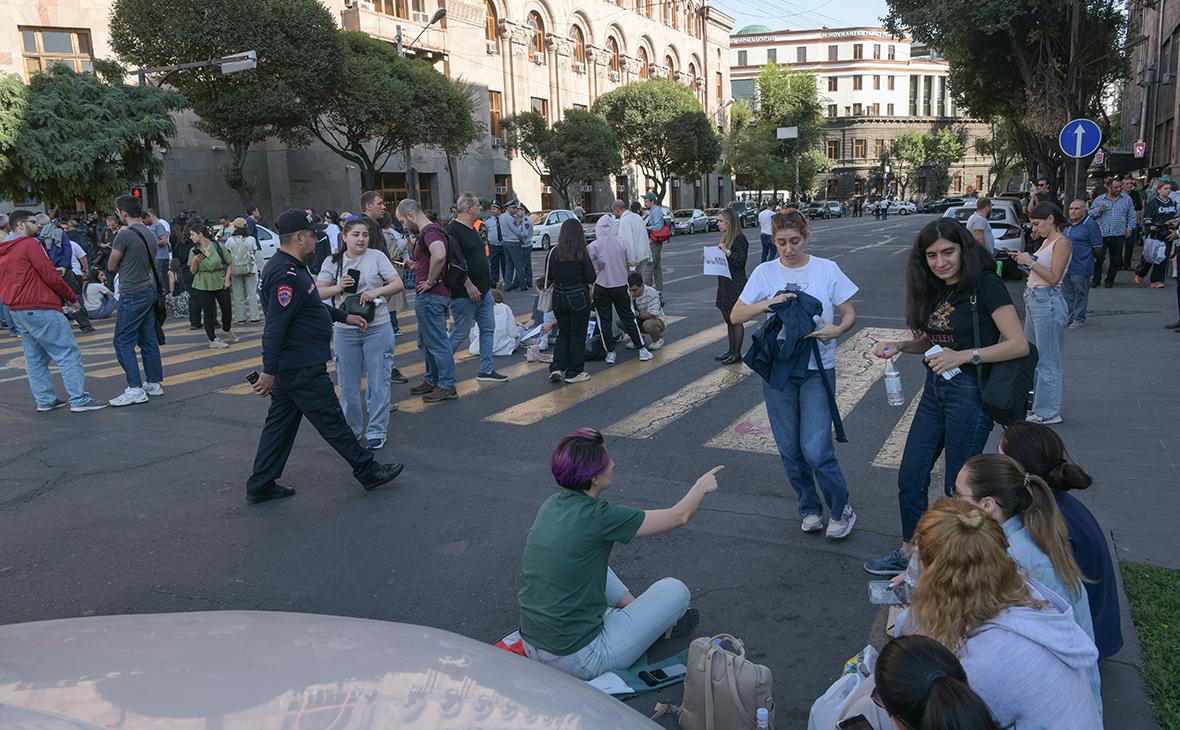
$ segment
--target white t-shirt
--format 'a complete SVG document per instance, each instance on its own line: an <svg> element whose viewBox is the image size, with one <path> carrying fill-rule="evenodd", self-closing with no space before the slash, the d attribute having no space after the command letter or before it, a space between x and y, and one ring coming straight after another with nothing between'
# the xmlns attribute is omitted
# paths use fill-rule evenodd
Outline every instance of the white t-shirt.
<svg viewBox="0 0 1180 730"><path fill-rule="evenodd" d="M822 318L829 322L834 322L834 308L847 301L858 292L858 287L846 276L834 261L810 255L805 266L792 269L787 267L777 258L757 266L750 276L739 298L744 304L751 305L773 297L784 290L806 293L820 301L823 307ZM818 343L824 369L835 368L836 340ZM809 369L817 369L813 357L809 364Z"/></svg>
<svg viewBox="0 0 1180 730"><path fill-rule="evenodd" d="M331 223L325 227L325 234L328 239L331 253L334 254L339 251L339 244L340 228L336 223Z"/></svg>
<svg viewBox="0 0 1180 730"><path fill-rule="evenodd" d="M995 248L994 234L989 222L985 217L978 212L974 212L968 219L966 226L973 235L976 230L982 230L984 233L984 243L990 251L994 252Z"/></svg>
<svg viewBox="0 0 1180 730"><path fill-rule="evenodd" d="M340 265L341 276L346 275L349 269L356 269L360 271L356 292L358 294L368 290L380 288L393 281L400 278L393 265L385 255L376 249L367 249L358 259L352 259L346 251L343 256ZM318 283L330 283L336 281L338 264L329 257L323 263L317 278ZM390 323L389 306L383 306L385 300L380 300L376 303L374 320L368 326L378 326ZM343 295L332 302L334 306L341 306L343 301ZM353 327L342 323L335 323L336 327Z"/></svg>
<svg viewBox="0 0 1180 730"><path fill-rule="evenodd" d="M759 211L757 218L760 228L760 233L763 235L772 235L772 225L771 221L775 212L769 208Z"/></svg>
<svg viewBox="0 0 1180 730"><path fill-rule="evenodd" d="M86 285L83 296L83 301L85 309L89 311L99 310L103 303L103 295L114 297L113 293L104 284L91 282Z"/></svg>
<svg viewBox="0 0 1180 730"><path fill-rule="evenodd" d="M87 256L83 248L78 244L72 241L71 242L72 253L71 262L71 267L74 274L80 277L82 274L81 259Z"/></svg>

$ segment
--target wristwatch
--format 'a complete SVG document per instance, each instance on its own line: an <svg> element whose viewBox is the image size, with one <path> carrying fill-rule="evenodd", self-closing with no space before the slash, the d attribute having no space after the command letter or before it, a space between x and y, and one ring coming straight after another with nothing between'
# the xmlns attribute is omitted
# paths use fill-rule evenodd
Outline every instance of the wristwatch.
<svg viewBox="0 0 1180 730"><path fill-rule="evenodd" d="M981 364L981 354L979 348L972 349L971 361L970 359L971 364L977 366Z"/></svg>

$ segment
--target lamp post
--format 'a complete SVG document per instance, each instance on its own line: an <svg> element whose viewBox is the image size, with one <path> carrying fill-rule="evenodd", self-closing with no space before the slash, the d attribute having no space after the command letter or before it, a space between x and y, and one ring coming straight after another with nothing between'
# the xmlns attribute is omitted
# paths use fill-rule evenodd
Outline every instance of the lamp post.
<svg viewBox="0 0 1180 730"><path fill-rule="evenodd" d="M430 19L414 39L408 44L403 43L402 27L400 24L396 26L396 43L398 55L403 57L406 56L406 50L413 47L429 27L442 20L447 14L446 8L439 8Z"/></svg>

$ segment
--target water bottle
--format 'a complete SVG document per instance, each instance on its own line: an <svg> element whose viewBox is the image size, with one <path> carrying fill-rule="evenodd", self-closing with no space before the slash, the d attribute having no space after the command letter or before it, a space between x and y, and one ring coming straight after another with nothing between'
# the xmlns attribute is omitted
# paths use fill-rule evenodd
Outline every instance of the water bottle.
<svg viewBox="0 0 1180 730"><path fill-rule="evenodd" d="M887 401L890 406L899 406L904 405L905 400L902 391L901 377L894 365L892 358L886 360L884 378L887 395Z"/></svg>
<svg viewBox="0 0 1180 730"><path fill-rule="evenodd" d="M768 730L769 726L769 713L767 708L758 708L756 714L756 727L760 730Z"/></svg>

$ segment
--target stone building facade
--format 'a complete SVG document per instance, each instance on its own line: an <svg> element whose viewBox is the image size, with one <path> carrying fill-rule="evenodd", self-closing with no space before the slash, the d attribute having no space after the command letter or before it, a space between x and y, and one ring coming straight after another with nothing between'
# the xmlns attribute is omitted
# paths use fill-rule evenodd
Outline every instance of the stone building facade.
<svg viewBox="0 0 1180 730"><path fill-rule="evenodd" d="M1130 78L1122 89L1121 140L1120 151L1130 153L1130 157L1123 155L1123 167L1117 172L1127 172L1131 170L1150 171L1153 176L1161 173L1180 174L1180 141L1177 136L1177 119L1180 115L1180 97L1176 92L1180 43L1180 4L1173 2L1145 2L1141 0L1130 0L1127 5L1129 27L1127 38L1142 39L1131 46ZM1138 141L1145 143L1144 157L1133 158L1134 144Z"/></svg>

